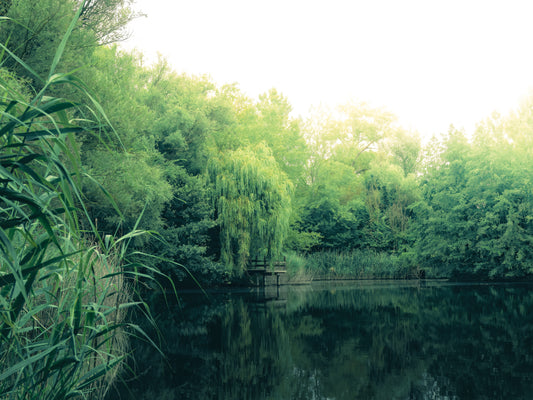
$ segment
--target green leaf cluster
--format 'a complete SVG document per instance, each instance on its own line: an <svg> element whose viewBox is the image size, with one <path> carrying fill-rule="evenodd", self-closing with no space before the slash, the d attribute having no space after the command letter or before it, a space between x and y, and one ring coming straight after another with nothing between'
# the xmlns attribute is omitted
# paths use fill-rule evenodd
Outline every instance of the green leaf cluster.
<svg viewBox="0 0 533 400"><path fill-rule="evenodd" d="M462 132L452 130L441 144L440 163L431 166L423 179L424 202L416 205L415 211L419 222L415 228L417 239L415 251L423 264L449 276L486 278L523 278L531 275L533 229L532 218L533 204L532 200L531 147L531 127L524 119L523 111L506 119L497 117L488 119L479 126L472 141L468 141Z"/></svg>
<svg viewBox="0 0 533 400"><path fill-rule="evenodd" d="M291 210L291 195L292 185L271 154L270 150L264 143L251 148L240 148L234 151L220 154L218 158L212 158L208 166L208 174L214 185L221 241L221 256L224 264L238 271L241 276L251 256L265 255L269 259L280 255L288 229Z"/></svg>

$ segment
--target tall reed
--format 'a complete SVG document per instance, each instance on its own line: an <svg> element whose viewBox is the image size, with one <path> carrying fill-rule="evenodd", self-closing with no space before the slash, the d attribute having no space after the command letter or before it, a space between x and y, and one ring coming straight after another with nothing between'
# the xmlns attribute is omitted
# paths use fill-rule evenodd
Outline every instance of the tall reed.
<svg viewBox="0 0 533 400"><path fill-rule="evenodd" d="M306 259L306 268L310 273L314 273L316 279L405 279L418 277L418 272L413 270L404 264L397 255L380 252L376 252L372 250L354 250L349 252L331 251L326 251L309 254Z"/></svg>
<svg viewBox="0 0 533 400"><path fill-rule="evenodd" d="M70 34L77 22L74 18L54 57L48 78L41 79L44 88L31 97L25 95L24 84L0 67L0 399L58 399L100 397L126 353L122 312L134 303L127 298L121 266L130 235L118 240L100 238L95 228L89 234L81 231L81 218L91 227L80 192L80 181L83 174L74 135L83 130L70 119L81 107L67 100L47 95L54 84L70 84L85 92L83 84L70 75L57 73L56 69ZM0 43L3 56L13 58L31 73L31 68ZM85 130L99 125L97 120L93 126L85 120ZM92 110L100 110L98 103L91 103ZM89 244L86 237L92 237L96 244Z"/></svg>

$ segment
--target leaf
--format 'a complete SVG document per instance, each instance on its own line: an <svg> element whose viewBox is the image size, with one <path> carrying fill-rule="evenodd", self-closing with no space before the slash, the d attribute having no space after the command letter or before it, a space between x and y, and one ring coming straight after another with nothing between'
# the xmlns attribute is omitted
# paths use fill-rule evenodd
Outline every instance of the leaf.
<svg viewBox="0 0 533 400"><path fill-rule="evenodd" d="M4 380L12 375L17 373L28 367L47 356L51 353L61 348L65 342L63 341L42 351L40 351L33 355L22 360L8 368L4 372L0 374L0 381Z"/></svg>
<svg viewBox="0 0 533 400"><path fill-rule="evenodd" d="M66 32L63 36L59 46L54 56L50 69L48 81L49 83L53 82L55 76L55 71L58 64L62 56L69 38L76 25L78 21L82 11L85 6L86 0L81 1L75 16L71 21L68 28Z"/></svg>

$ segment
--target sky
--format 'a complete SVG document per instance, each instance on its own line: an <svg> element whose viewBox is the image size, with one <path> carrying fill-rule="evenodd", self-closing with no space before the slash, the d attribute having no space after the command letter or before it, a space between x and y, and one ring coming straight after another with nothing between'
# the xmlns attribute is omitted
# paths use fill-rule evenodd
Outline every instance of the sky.
<svg viewBox="0 0 533 400"><path fill-rule="evenodd" d="M398 116L401 125L426 137L447 132L450 124L471 134L476 124L495 111L505 115L518 106L533 87L533 0L441 0L136 0L134 8L148 15L132 22L129 27L132 36L122 45L127 49L135 48L141 51L148 62L157 59L158 52L166 58L176 72L197 75L209 75L216 84L236 83L244 93L254 98L274 87L289 99L295 116L306 116L312 107L341 105L350 101L367 103L375 107L382 107Z"/></svg>

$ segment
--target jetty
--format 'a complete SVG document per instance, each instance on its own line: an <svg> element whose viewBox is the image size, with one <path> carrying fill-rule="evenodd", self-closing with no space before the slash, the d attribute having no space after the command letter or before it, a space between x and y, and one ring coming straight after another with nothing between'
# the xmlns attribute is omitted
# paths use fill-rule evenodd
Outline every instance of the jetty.
<svg viewBox="0 0 533 400"><path fill-rule="evenodd" d="M250 276L254 278L257 286L265 286L266 284L267 277L275 277L276 281L276 285L279 286L280 282L280 275L287 273L286 265L286 261L285 257L282 261L271 261L266 259L266 257L262 259L254 259L250 260L248 265L247 272Z"/></svg>

